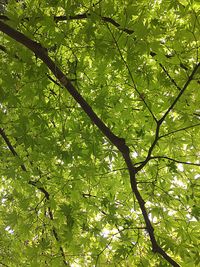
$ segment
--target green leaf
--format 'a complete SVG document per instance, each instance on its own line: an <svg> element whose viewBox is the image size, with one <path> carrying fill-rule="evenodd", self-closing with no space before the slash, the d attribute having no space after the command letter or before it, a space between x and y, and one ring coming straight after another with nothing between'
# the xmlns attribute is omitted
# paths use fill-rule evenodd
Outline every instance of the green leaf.
<svg viewBox="0 0 200 267"><path fill-rule="evenodd" d="M169 266L174 261L181 266L199 266L198 242L199 238L199 199L200 111L199 107L200 99L199 51L200 35L198 16L200 10L198 1L146 1L119 0L107 1L62 1L54 0L40 1L34 0L18 1L10 0L0 4L1 13L0 78L0 231L0 265L16 266ZM156 255L151 243L153 239L158 245ZM162 251L168 256L164 257Z"/></svg>

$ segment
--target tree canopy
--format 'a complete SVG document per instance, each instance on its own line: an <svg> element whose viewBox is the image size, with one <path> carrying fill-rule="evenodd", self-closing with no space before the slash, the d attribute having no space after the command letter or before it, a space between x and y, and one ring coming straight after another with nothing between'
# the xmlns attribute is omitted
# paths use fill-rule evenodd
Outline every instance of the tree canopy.
<svg viewBox="0 0 200 267"><path fill-rule="evenodd" d="M21 1L10 0L0 2L0 34L1 75L0 98L0 172L1 176L0 195L1 202L0 213L0 266L73 266L177 266L194 267L200 265L199 244L199 223L200 209L198 205L199 199L200 141L200 4L199 0L99 0L61 0L25 0Z"/></svg>

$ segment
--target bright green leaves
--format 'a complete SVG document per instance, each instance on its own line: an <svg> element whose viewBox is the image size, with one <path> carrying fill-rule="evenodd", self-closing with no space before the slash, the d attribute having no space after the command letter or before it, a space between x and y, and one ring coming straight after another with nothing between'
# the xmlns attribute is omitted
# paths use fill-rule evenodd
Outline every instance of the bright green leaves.
<svg viewBox="0 0 200 267"><path fill-rule="evenodd" d="M164 260L153 253L140 208L131 191L128 170L120 154L87 117L82 110L49 72L46 67L32 52L3 35L2 42L6 49L2 49L0 100L0 116L1 126L18 154L15 158L2 138L1 142L0 166L1 174L1 227L3 234L0 243L5 264L13 266L63 266L62 248L72 266L168 266ZM9 1L7 12L11 25L46 47L50 56L66 74L98 115L115 134L126 139L136 166L146 158L156 135L156 123L171 106L186 82L199 58L199 1L135 1L98 1L42 1L30 0L24 4L20 1ZM162 248L183 266L198 266L198 238L199 202L198 189L199 167L189 163L199 164L199 83L199 73L197 72L187 89L167 116L161 126L158 139L151 153L152 158L137 176L138 187L145 202L148 215L155 229L155 236ZM41 188L45 189L50 195L47 201ZM54 16L66 16L63 21L55 20ZM22 163L27 167L27 173L23 172Z"/></svg>

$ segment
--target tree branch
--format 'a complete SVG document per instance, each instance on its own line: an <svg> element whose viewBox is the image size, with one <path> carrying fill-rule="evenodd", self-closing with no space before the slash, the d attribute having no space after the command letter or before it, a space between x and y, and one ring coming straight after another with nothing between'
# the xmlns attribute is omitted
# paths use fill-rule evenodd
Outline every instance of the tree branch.
<svg viewBox="0 0 200 267"><path fill-rule="evenodd" d="M158 63L159 65L170 80L180 92L181 89L176 82L171 76L164 66L160 63ZM152 57L156 60L154 61L158 62L157 59L154 58L156 56L156 53L151 51L150 54ZM168 57L170 56L166 55L164 56Z"/></svg>
<svg viewBox="0 0 200 267"><path fill-rule="evenodd" d="M14 156L19 158L19 157L17 153L11 143L4 131L3 128L0 128L0 134L4 140L8 147L11 152ZM21 164L20 166L23 171L27 172L27 170L24 164Z"/></svg>
<svg viewBox="0 0 200 267"><path fill-rule="evenodd" d="M183 87L177 96L174 101L168 109L160 120L159 120L161 124L165 119L166 117L174 107L178 101L189 85L197 71L200 66L200 63L199 63L197 64L196 64L191 74L188 78L188 79Z"/></svg>
<svg viewBox="0 0 200 267"><path fill-rule="evenodd" d="M79 104L92 121L109 140L115 146L123 153L129 152L129 149L125 143L125 140L115 135L96 114L91 107L86 101L80 94L63 72L58 67L47 54L47 50L41 44L34 41L27 37L23 34L4 23L0 20L0 30L5 33L13 39L22 44L36 54L38 58L42 60L52 72L55 76L71 95Z"/></svg>
<svg viewBox="0 0 200 267"><path fill-rule="evenodd" d="M146 227L149 234L152 246L153 252L158 253L170 263L175 267L179 266L158 244L155 238L154 233L154 229L150 221L145 205L145 203L137 187L136 174L136 170L131 160L129 153L129 148L126 144L124 139L117 136L111 131L97 115L92 109L90 105L86 101L80 94L70 81L48 55L46 49L36 42L30 39L23 34L4 23L0 21L0 30L35 53L37 57L41 59L52 72L55 76L82 108L91 120L99 129L122 154L128 168L130 176L130 181L132 190L135 195L141 209L143 217L145 221ZM157 134L158 136L159 128L159 123L158 121Z"/></svg>
<svg viewBox="0 0 200 267"><path fill-rule="evenodd" d="M186 131L184 130L190 129L195 127L200 126L200 123L196 123L198 124L191 125L180 129L175 130L171 132L169 132L160 136L159 139L166 137L172 134L174 134L181 131Z"/></svg>
<svg viewBox="0 0 200 267"><path fill-rule="evenodd" d="M157 122L157 118L155 116L147 103L144 98L145 97L141 97L141 94L138 89L134 80L133 76L129 67L126 61L123 56L119 46L116 39L113 34L109 27L108 28L108 29L114 41L120 56L127 70L133 84L133 88L134 88L138 95L141 99L148 110L152 116L155 122Z"/></svg>
<svg viewBox="0 0 200 267"><path fill-rule="evenodd" d="M9 149L13 155L14 156L19 158L19 156L15 149L12 145L9 139L5 133L5 132L1 127L0 129L0 134L4 140ZM44 194L47 201L50 199L50 196L47 190L44 188L40 186L38 186L37 181L29 181L28 183L33 186L35 187ZM64 250L63 249L61 245L59 248L61 252L61 254L63 258L63 262L67 267L68 265L68 264L65 258ZM58 243L60 239L59 238L56 230L54 226L53 227L52 231L55 238ZM49 216L51 221L55 220L54 219L52 211L49 206L48 208ZM21 166L22 171L27 172L27 169L24 164L19 165Z"/></svg>
<svg viewBox="0 0 200 267"><path fill-rule="evenodd" d="M56 23L58 22L74 20L80 20L87 19L92 15L89 13L81 13L83 14L79 14L71 16L65 16L67 15L59 16L54 16L54 20ZM109 17L103 16L99 16L99 18L103 21L111 24L120 30L130 35L134 33L134 30L126 28L122 28L120 24L113 19ZM0 15L0 19L6 21L10 18L4 15ZM30 18L24 18L24 20L30 20ZM40 18L39 16L38 18Z"/></svg>
<svg viewBox="0 0 200 267"><path fill-rule="evenodd" d="M141 163L137 168L136 166L136 172L138 172L147 164L151 157L152 152L158 141L160 139L159 134L161 124L158 120L156 128L155 137L153 142L150 147L148 151L148 153L145 160L142 162ZM139 163L134 164L136 165Z"/></svg>
<svg viewBox="0 0 200 267"><path fill-rule="evenodd" d="M172 104L161 118L157 121L157 125L156 129L155 138L152 144L149 149L148 153L145 160L137 167L136 168L136 172L140 171L148 162L151 158L151 156L152 152L158 141L161 137L159 135L160 128L162 124L166 117L174 107L177 102L187 88L190 83L192 80L200 65L200 63L198 63L194 68L191 74L183 87L177 96ZM187 129L187 128L188 127L184 128ZM165 135L161 136L164 137L164 136Z"/></svg>
<svg viewBox="0 0 200 267"><path fill-rule="evenodd" d="M167 156L151 156L149 160L154 159L164 159L169 160L174 162L183 164L187 165L196 166L200 166L200 163L194 163L182 161L171 158Z"/></svg>
<svg viewBox="0 0 200 267"><path fill-rule="evenodd" d="M145 203L138 189L137 185L136 176L135 178L136 173L135 169L133 166L129 155L126 157L125 155L124 158L126 163L128 167L130 176L130 181L132 190L135 195L138 202L144 218L148 234L149 234L152 246L152 251L155 253L159 253L164 258L171 264L176 267L180 267L179 264L172 259L158 244L155 238L154 231L154 229L149 218L145 205Z"/></svg>
<svg viewBox="0 0 200 267"><path fill-rule="evenodd" d="M181 89L174 79L171 77L169 73L164 66L160 63L159 64L160 66L166 75L175 86L180 92L181 90Z"/></svg>

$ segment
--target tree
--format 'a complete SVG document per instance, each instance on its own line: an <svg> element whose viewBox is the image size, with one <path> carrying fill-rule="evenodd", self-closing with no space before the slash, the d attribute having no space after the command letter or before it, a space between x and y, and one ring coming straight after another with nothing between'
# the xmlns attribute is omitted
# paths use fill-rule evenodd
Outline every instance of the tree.
<svg viewBox="0 0 200 267"><path fill-rule="evenodd" d="M0 17L1 43L0 131L1 161L1 243L0 265L5 266L188 266L198 266L200 259L198 250L199 228L198 186L199 181L200 131L199 89L200 80L199 55L200 39L199 2L194 0L154 1L107 0L93 1L45 1L35 0L17 1L11 0L6 4L1 4L2 15Z"/></svg>

